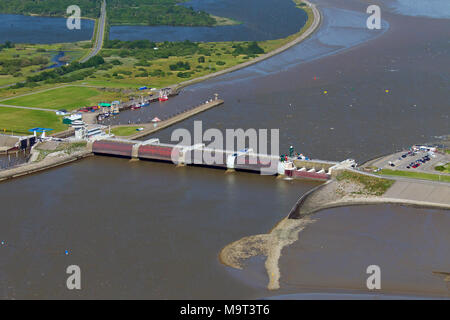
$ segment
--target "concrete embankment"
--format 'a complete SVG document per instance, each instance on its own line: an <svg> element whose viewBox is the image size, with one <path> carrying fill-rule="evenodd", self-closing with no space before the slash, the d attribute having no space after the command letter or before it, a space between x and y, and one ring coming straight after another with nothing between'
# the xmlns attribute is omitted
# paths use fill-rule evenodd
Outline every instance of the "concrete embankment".
<svg viewBox="0 0 450 320"><path fill-rule="evenodd" d="M9 169L0 172L0 181L11 179L35 173L72 162L92 155L91 151L83 150L81 151L75 152L69 155L63 155L46 157L44 160L37 162L33 162L25 164Z"/></svg>
<svg viewBox="0 0 450 320"><path fill-rule="evenodd" d="M368 194L361 192L360 186L352 182L332 180L304 195L291 211L289 215L289 219L298 219L329 208L353 205L390 204L410 205L414 206L441 209L450 209L450 185L443 184L424 181L415 181L412 179L409 181L396 181L383 195L379 196Z"/></svg>

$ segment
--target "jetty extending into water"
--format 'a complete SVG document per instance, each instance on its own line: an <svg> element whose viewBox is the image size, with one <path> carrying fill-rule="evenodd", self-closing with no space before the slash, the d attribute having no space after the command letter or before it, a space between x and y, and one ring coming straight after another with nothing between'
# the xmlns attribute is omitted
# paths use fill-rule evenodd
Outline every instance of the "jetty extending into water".
<svg viewBox="0 0 450 320"><path fill-rule="evenodd" d="M203 104L198 105L184 111L176 113L176 114L169 117L158 122L154 122L139 124L142 129L143 130L139 131L127 138L131 140L138 139L144 137L180 122L195 115L210 109L224 104L224 101L220 99L216 99L214 100L210 100ZM117 125L111 126L111 129L122 127L129 127L131 124L126 124L124 125Z"/></svg>

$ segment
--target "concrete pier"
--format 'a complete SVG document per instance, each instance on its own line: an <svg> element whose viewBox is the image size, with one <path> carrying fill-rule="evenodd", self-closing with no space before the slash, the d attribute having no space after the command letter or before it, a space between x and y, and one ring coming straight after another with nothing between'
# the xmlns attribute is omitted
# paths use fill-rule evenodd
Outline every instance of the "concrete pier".
<svg viewBox="0 0 450 320"><path fill-rule="evenodd" d="M195 115L205 111L223 104L224 100L218 99L216 100L212 100L205 103L192 108L166 120L159 122L139 124L144 130L134 133L136 134L126 137L131 140L135 140L146 136L166 128L184 120ZM111 129L122 127L139 126L135 124L126 124L124 125L119 125L111 126Z"/></svg>

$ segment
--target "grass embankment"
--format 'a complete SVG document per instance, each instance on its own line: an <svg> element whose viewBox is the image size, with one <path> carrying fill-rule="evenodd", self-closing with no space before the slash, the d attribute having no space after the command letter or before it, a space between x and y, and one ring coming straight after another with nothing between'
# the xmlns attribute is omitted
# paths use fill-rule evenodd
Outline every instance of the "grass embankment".
<svg viewBox="0 0 450 320"><path fill-rule="evenodd" d="M63 109L70 110L78 109L82 107L94 105L102 101L110 101L124 97L119 93L111 92L103 92L95 88L76 86L67 86L65 87L53 89L7 100L0 102L2 104L27 107L32 107L55 110Z"/></svg>
<svg viewBox="0 0 450 320"><path fill-rule="evenodd" d="M112 129L111 128L111 133L117 136L121 136L124 137L132 135L136 133L138 128L141 128L138 126L127 126L125 127L119 127Z"/></svg>
<svg viewBox="0 0 450 320"><path fill-rule="evenodd" d="M309 6L303 5L301 0L292 0L296 3L297 7L305 11L307 15L307 20L304 26L296 33L289 36L285 38L272 40L260 41L257 43L266 51L264 52L269 52L274 50L296 39L302 34L312 25L314 17L313 11Z"/></svg>
<svg viewBox="0 0 450 320"><path fill-rule="evenodd" d="M379 196L383 195L392 185L395 181L391 180L364 175L354 172L347 171L343 171L337 175L336 179L339 181L349 180L363 186L363 190L356 193L363 194Z"/></svg>
<svg viewBox="0 0 450 320"><path fill-rule="evenodd" d="M51 133L67 130L68 126L62 123L62 116L58 116L52 112L12 108L0 107L0 132L3 133L19 135L28 135L32 134L27 130L36 127L42 127L55 129Z"/></svg>
<svg viewBox="0 0 450 320"><path fill-rule="evenodd" d="M450 173L450 163L447 163L447 164L439 166L436 166L435 169L437 171L445 173Z"/></svg>
<svg viewBox="0 0 450 320"><path fill-rule="evenodd" d="M77 142L73 143L63 143L53 150L48 150L39 148L39 145L35 150L39 151L39 155L35 162L38 162L42 160L50 154L58 152L63 152L69 155L75 152L80 151L86 148L87 142Z"/></svg>
<svg viewBox="0 0 450 320"><path fill-rule="evenodd" d="M435 181L450 182L450 176L436 174L417 172L404 171L400 170L383 169L376 173L378 174L396 176L411 178L416 179L430 180Z"/></svg>

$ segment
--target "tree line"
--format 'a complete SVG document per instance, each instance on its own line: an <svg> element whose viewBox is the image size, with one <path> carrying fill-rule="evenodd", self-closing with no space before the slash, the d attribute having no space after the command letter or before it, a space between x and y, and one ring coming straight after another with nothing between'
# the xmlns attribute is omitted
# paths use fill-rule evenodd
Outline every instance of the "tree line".
<svg viewBox="0 0 450 320"><path fill-rule="evenodd" d="M137 59L142 67L147 65L146 61L151 60L166 58L173 56L185 56L192 55L197 53L202 54L210 54L208 51L200 47L198 43L192 42L187 40L182 42L169 42L157 43L146 40L130 41L106 40L101 55L104 57L108 57L112 55L117 55L123 58L128 57L133 57Z"/></svg>
<svg viewBox="0 0 450 320"><path fill-rule="evenodd" d="M74 62L67 66L63 66L54 69L50 71L45 71L40 73L36 75L27 77L25 82L16 84L13 88L20 88L26 86L32 86L39 82L45 81L47 83L73 82L75 81L82 80L87 77L91 75L95 72L95 69L99 67L106 62L102 57L96 56L91 58L87 61L83 63Z"/></svg>
<svg viewBox="0 0 450 320"><path fill-rule="evenodd" d="M67 15L66 11L69 6L76 4L81 8L82 12L81 11L82 16L94 18L99 17L100 14L101 0L77 0L74 4L74 0L0 0L0 13L19 14L25 15L34 14L46 16L65 16Z"/></svg>
<svg viewBox="0 0 450 320"><path fill-rule="evenodd" d="M115 0L119 3L114 7L114 1L109 5L108 14L108 18L111 24L142 24L154 26L159 25L184 26L213 26L216 24L216 20L207 13L203 11L197 11L190 7L178 5L178 3L183 1L171 0L162 1L154 0L146 0L136 1L139 3L135 6L131 6L121 0Z"/></svg>
<svg viewBox="0 0 450 320"><path fill-rule="evenodd" d="M187 7L180 5L185 0L108 0L107 7L108 14L107 16L110 24L128 24L132 25L136 24L157 25L198 26L212 26L216 24L216 20L207 13L203 11L199 11L195 10L191 7ZM79 6L83 17L95 18L99 17L102 0L77 0L74 4L74 0L0 0L0 13L19 14L27 15L32 14L47 16L67 16L66 10L69 6L75 4Z"/></svg>

